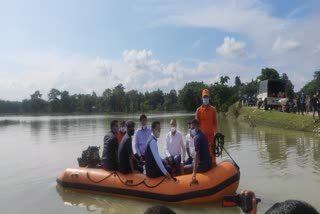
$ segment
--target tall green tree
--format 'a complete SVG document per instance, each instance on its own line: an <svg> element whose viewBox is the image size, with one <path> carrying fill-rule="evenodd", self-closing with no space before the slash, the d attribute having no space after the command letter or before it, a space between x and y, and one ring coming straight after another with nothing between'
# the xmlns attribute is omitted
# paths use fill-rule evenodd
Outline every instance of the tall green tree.
<svg viewBox="0 0 320 214"><path fill-rule="evenodd" d="M148 103L151 109L159 110L163 110L164 96L164 94L162 90L158 89L155 91L150 92L148 98L146 96L146 99L148 99Z"/></svg>
<svg viewBox="0 0 320 214"><path fill-rule="evenodd" d="M208 85L207 85L202 82L188 82L190 83L186 83L184 87L179 91L178 100L179 106L180 104L181 109L184 109L188 111L195 111L202 103L202 96L201 94L203 89L205 88L209 88Z"/></svg>
<svg viewBox="0 0 320 214"><path fill-rule="evenodd" d="M230 87L220 82L221 83L214 83L212 86L211 84L209 89L210 93L210 97L211 99L210 101L212 105L216 107L218 111L225 112L227 112L229 107L230 106L237 101L238 95L236 92L235 87Z"/></svg>
<svg viewBox="0 0 320 214"><path fill-rule="evenodd" d="M313 76L313 80L312 80L305 85L301 90L302 91L306 94L310 96L316 95L315 94L320 92L320 69L319 71L315 71Z"/></svg>
<svg viewBox="0 0 320 214"><path fill-rule="evenodd" d="M240 76L236 76L235 79L235 85L236 87L240 87L241 85L241 83Z"/></svg>
<svg viewBox="0 0 320 214"><path fill-rule="evenodd" d="M71 98L68 91L62 91L60 95L61 97L61 106L62 112L69 113L75 111L76 106L74 105L76 104L72 105L72 103Z"/></svg>
<svg viewBox="0 0 320 214"><path fill-rule="evenodd" d="M261 81L265 80L274 79L280 79L280 77L278 71L272 68L270 68L266 67L261 70L261 75L256 78Z"/></svg>
<svg viewBox="0 0 320 214"><path fill-rule="evenodd" d="M254 80L252 79L251 81L245 84L244 83L242 87L241 88L241 95L245 95L252 96L257 94L258 92L259 86L259 82L258 80Z"/></svg>
<svg viewBox="0 0 320 214"><path fill-rule="evenodd" d="M113 112L125 112L125 106L126 100L125 93L124 89L125 89L122 84L118 84L112 91L112 93L110 101L111 108Z"/></svg>
<svg viewBox="0 0 320 214"><path fill-rule="evenodd" d="M39 90L37 90L32 94L30 95L31 99L31 112L37 113L42 112L40 113L47 112L47 104L45 100L41 99L42 95Z"/></svg>
<svg viewBox="0 0 320 214"><path fill-rule="evenodd" d="M58 90L54 88L52 88L48 94L48 99L49 105L48 103L49 112L61 112L61 108L60 99L59 99L61 94L62 93Z"/></svg>
<svg viewBox="0 0 320 214"><path fill-rule="evenodd" d="M221 76L220 79L220 84L225 85L223 84L229 83L227 82L231 79L227 76Z"/></svg>
<svg viewBox="0 0 320 214"><path fill-rule="evenodd" d="M283 73L281 77L279 78L286 81L286 96L290 98L293 98L295 93L294 92L294 86L289 78L286 73Z"/></svg>
<svg viewBox="0 0 320 214"><path fill-rule="evenodd" d="M172 89L169 93L164 95L164 110L167 111L173 111L178 110L177 107L178 107L177 104L178 98L176 90Z"/></svg>

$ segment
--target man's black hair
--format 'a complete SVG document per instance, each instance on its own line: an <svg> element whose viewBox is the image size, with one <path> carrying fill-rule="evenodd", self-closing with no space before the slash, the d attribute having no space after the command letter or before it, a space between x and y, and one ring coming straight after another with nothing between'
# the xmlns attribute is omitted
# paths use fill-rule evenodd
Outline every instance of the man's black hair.
<svg viewBox="0 0 320 214"><path fill-rule="evenodd" d="M267 210L265 214L319 214L317 210L309 204L303 201L295 200L286 200L286 201L274 204L272 207Z"/></svg>
<svg viewBox="0 0 320 214"><path fill-rule="evenodd" d="M191 122L191 124L196 125L198 128L199 124L199 121L197 119L193 119Z"/></svg>
<svg viewBox="0 0 320 214"><path fill-rule="evenodd" d="M112 131L112 129L118 122L118 120L112 120L112 122L110 124L110 128Z"/></svg>
<svg viewBox="0 0 320 214"><path fill-rule="evenodd" d="M147 116L145 114L141 114L143 115L140 115L140 119L138 120L142 121L143 119L147 119Z"/></svg>
<svg viewBox="0 0 320 214"><path fill-rule="evenodd" d="M153 121L151 127L153 131L156 127L158 124L160 127L160 122L158 121Z"/></svg>
<svg viewBox="0 0 320 214"><path fill-rule="evenodd" d="M174 211L165 206L154 206L149 208L143 213L146 214L177 214Z"/></svg>

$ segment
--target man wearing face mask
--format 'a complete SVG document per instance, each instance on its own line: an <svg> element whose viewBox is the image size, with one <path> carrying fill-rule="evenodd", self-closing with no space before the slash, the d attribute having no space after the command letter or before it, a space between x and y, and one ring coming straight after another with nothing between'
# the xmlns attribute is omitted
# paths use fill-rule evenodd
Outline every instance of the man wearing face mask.
<svg viewBox="0 0 320 214"><path fill-rule="evenodd" d="M177 131L177 127L176 120L174 119L170 121L170 123L171 129L166 138L165 151L166 157L167 155L166 161L170 166L175 168L176 170L176 175L180 175L181 153L182 155L182 160L185 160L185 155L186 151L182 135L181 133Z"/></svg>
<svg viewBox="0 0 320 214"><path fill-rule="evenodd" d="M186 165L191 164L194 158L195 153L194 142L194 137L191 133L191 122L192 121L188 122L188 134L186 136L186 150L188 157L188 159L183 163Z"/></svg>
<svg viewBox="0 0 320 214"><path fill-rule="evenodd" d="M147 142L149 138L151 135L151 129L147 127L147 118L145 114L142 114L140 117L141 128L138 129L135 138L135 146L136 152L135 157L141 162L145 161L144 160L144 155L146 148Z"/></svg>
<svg viewBox="0 0 320 214"><path fill-rule="evenodd" d="M168 178L172 178L169 172L167 171L170 171L170 168L164 166L164 165L158 151L157 140L159 138L160 134L160 122L155 120L152 124L152 133L149 139L148 140L146 149L145 154L145 161L146 175L151 178L162 177L160 176L165 176Z"/></svg>
<svg viewBox="0 0 320 214"><path fill-rule="evenodd" d="M118 130L116 137L117 135L118 143L120 144L122 140L123 136L124 137L126 133L126 122L124 121L121 122L121 126L119 130L119 132Z"/></svg>
<svg viewBox="0 0 320 214"><path fill-rule="evenodd" d="M197 120L193 120L191 124L191 133L194 137L195 155L193 163L193 169L192 180L190 184L194 184L198 183L197 179L196 178L196 173L202 173L207 171L211 169L212 165L212 161L211 157L209 153L208 142L208 140L206 136L199 128L199 123Z"/></svg>
<svg viewBox="0 0 320 214"><path fill-rule="evenodd" d="M102 155L101 162L102 167L106 170L117 170L117 163L118 141L116 135L119 129L118 122L117 120L113 120L110 125L110 131L104 138L104 143Z"/></svg>
<svg viewBox="0 0 320 214"><path fill-rule="evenodd" d="M119 146L118 152L118 156L119 172L124 173L122 174L135 173L142 173L143 171L143 167L139 165L138 164L133 154L132 143L132 137L134 134L135 129L134 128L135 124L134 122L130 120L126 122L126 126L127 132L125 136L123 138Z"/></svg>
<svg viewBox="0 0 320 214"><path fill-rule="evenodd" d="M203 104L196 110L196 114L195 117L199 122L199 127L202 132L207 136L210 155L211 156L213 165L216 165L216 158L214 153L213 152L214 140L214 136L218 131L218 125L216 109L212 106L210 105L209 100L209 93L208 89L204 89L202 92L202 96Z"/></svg>

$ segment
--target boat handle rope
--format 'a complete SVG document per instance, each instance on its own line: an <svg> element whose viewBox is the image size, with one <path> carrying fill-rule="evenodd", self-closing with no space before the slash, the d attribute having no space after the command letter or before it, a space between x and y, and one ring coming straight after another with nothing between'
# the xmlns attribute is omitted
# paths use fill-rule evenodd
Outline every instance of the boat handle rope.
<svg viewBox="0 0 320 214"><path fill-rule="evenodd" d="M160 182L155 185L152 186L147 184L145 181L147 180L145 179L138 183L134 184L132 184L133 182L134 181L129 179L125 181L123 180L125 179L123 179L119 176L117 172L115 172L116 175L123 184L129 186L137 186L143 184L147 187L150 188L154 188L160 185L166 178L165 176ZM175 180L176 182L176 178L174 178Z"/></svg>
<svg viewBox="0 0 320 214"><path fill-rule="evenodd" d="M117 172L118 171L113 171L113 172L109 174L109 175L98 181L93 180L90 176L89 172L86 173L87 177L91 182L95 183L99 183L107 179L113 175L117 176L120 181L125 185L130 186L137 186L143 184L147 187L150 188L154 188L160 185L166 179L165 175L163 178L160 182L154 185L150 185L145 182L146 179L145 179L138 183L134 184L133 185L133 180L127 179L129 180L123 181L125 180L121 178ZM175 178L172 179L176 182L179 181Z"/></svg>
<svg viewBox="0 0 320 214"><path fill-rule="evenodd" d="M99 183L103 181L112 176L115 172L115 171L109 174L109 175L98 181L93 180L90 176L88 170L87 173L86 172L87 176L87 177L91 182L95 183Z"/></svg>
<svg viewBox="0 0 320 214"><path fill-rule="evenodd" d="M239 166L238 165L234 160L229 153L224 147L224 138L225 136L221 133L216 133L214 137L214 142L215 142L213 146L213 152L216 157L222 156L222 151L224 150L231 159L236 167L239 169Z"/></svg>
<svg viewBox="0 0 320 214"><path fill-rule="evenodd" d="M135 184L133 184L133 180L131 179L132 180L129 179L125 181L123 181L125 180L121 178L117 172L115 172L115 174L121 182L122 183L128 186L137 186L145 182L144 181L143 179L142 181Z"/></svg>

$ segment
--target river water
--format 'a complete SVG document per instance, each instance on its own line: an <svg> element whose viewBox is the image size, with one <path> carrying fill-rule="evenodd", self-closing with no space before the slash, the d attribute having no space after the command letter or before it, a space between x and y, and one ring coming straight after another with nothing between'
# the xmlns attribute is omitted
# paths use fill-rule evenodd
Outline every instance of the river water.
<svg viewBox="0 0 320 214"><path fill-rule="evenodd" d="M128 213L132 214L141 213L147 208L159 203L120 198L98 194L79 192L65 189L56 185L56 177L67 167L77 165L77 157L81 157L81 152L90 145L102 146L102 140L108 129L111 119L117 119L121 120L132 119L138 121L139 115L122 115L88 116L43 116L35 117L20 116L0 117L0 166L2 170L0 174L0 213L6 214L35 213L46 213L50 214L63 213L73 214L86 213ZM251 127L247 124L231 119L219 117L219 129L225 136L225 147L240 167L241 175L239 190L244 189L251 189L263 200L258 206L258 213L264 213L273 203L290 199L305 200L320 210L320 137L313 134L263 126ZM178 129L185 135L187 130L186 122L193 118L193 115L177 114L158 114L148 116L150 126L152 120L161 120L161 135L159 141L159 150L164 156L163 147L164 139L169 130L169 120L176 117L178 124ZM242 213L238 208L222 208L220 203L197 205L167 205L177 213ZM229 159L224 152L222 159Z"/></svg>

